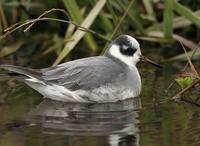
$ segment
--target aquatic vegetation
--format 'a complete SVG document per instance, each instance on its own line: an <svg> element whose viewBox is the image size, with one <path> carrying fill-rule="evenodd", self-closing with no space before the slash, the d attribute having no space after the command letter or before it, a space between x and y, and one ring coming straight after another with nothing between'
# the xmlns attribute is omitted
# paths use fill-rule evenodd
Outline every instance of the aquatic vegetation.
<svg viewBox="0 0 200 146"><path fill-rule="evenodd" d="M177 77L176 82L181 86L182 90L189 86L193 83L196 78L192 77L187 77L183 78L178 78Z"/></svg>
<svg viewBox="0 0 200 146"><path fill-rule="evenodd" d="M198 11L199 1L188 2L182 1L177 2L172 0L150 2L149 0L137 1L123 1L118 0L114 1L108 0L102 0L98 2L96 0L86 1L87 0L79 1L69 1L65 0L62 2L58 1L47 4L45 0L41 0L36 2L29 1L25 2L9 2L5 1L1 2L0 13L1 11L1 19L0 32L1 32L16 23L16 28L22 23L17 23L21 21L24 24L31 24L31 26L26 29L21 27L13 34L9 34L6 39L1 39L0 53L2 58L18 51L25 45L30 44L37 44L33 49L38 50L38 44L43 56L52 52L56 52L58 58L54 58L54 65L55 65L62 61L78 44L82 39L89 49L88 54L90 56L97 55L103 50L99 50L99 43L98 39L104 40L105 48L114 36L124 34L130 34L138 39L169 44L173 43L180 40L182 41L184 45L191 49L196 45L198 33L197 33L200 27L199 19L200 12ZM34 36L47 34L48 38L43 37L37 42L30 41ZM66 15L62 15L54 10L58 10L64 13ZM14 47L11 42L21 44ZM23 28L27 34L23 34ZM33 9L37 9L39 11L33 11ZM13 16L13 19L9 16Z"/></svg>

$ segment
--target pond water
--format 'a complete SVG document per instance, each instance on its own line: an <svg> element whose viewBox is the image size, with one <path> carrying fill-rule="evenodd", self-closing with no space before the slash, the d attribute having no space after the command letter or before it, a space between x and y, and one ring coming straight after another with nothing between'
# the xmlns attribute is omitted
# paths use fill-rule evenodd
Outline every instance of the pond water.
<svg viewBox="0 0 200 146"><path fill-rule="evenodd" d="M154 146L167 145L200 145L200 106L192 101L169 100L182 89L176 84L174 84L167 95L164 91L174 79L174 73L179 73L179 69L184 67L185 62L172 62L170 63L162 63L163 69L157 68L141 62L137 65L142 74L142 92L140 97L114 103L99 104L93 103L88 104L84 103L67 103L54 101L45 99L39 94L22 82L11 79L1 74L0 83L0 142L0 146L36 146L34 145L62 146L66 145L73 146L131 146L138 145L145 146L150 145ZM198 99L199 92L197 90L195 94L187 93L194 100ZM156 104L154 105L152 101L154 93L156 87ZM159 55L150 59L156 61ZM196 61L194 66L199 66L200 64Z"/></svg>

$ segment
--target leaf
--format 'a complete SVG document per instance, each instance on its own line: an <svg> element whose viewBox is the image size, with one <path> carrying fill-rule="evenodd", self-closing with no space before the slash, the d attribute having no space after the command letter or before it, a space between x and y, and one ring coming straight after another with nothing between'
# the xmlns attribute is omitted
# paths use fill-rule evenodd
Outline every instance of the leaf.
<svg viewBox="0 0 200 146"><path fill-rule="evenodd" d="M172 38L173 32L173 21L172 23L173 19L173 0L165 0L165 4L164 15L164 37L167 38Z"/></svg>
<svg viewBox="0 0 200 146"><path fill-rule="evenodd" d="M195 25L199 28L200 28L200 20L197 15L194 14L191 10L186 7L175 1L173 1L173 3L175 11L189 20Z"/></svg>
<svg viewBox="0 0 200 146"><path fill-rule="evenodd" d="M165 38L161 38L151 37L137 37L137 39L139 39L147 41L155 42L168 43L173 43L174 41L175 40Z"/></svg>
<svg viewBox="0 0 200 146"><path fill-rule="evenodd" d="M31 2L31 0L26 0L28 1L18 1L20 2L16 1L12 1L8 2L9 1L3 2L2 3L3 6L11 7L15 7L20 6L18 5L25 6L31 8L44 8L44 5L40 2Z"/></svg>
<svg viewBox="0 0 200 146"><path fill-rule="evenodd" d="M183 28L184 27L192 24L192 22L187 19L183 16L178 16L180 17L175 17L173 20L173 28L175 29L179 28ZM200 20L200 10L195 11L193 12L196 16L197 14L197 16Z"/></svg>
<svg viewBox="0 0 200 146"><path fill-rule="evenodd" d="M177 83L181 86L182 90L186 88L192 84L196 78L192 77L186 77L184 78L180 78L176 79Z"/></svg>
<svg viewBox="0 0 200 146"><path fill-rule="evenodd" d="M112 17L115 27L117 26L117 19L111 4L110 1L111 0L106 0L108 8L112 16ZM122 32L120 28L118 28L117 32L118 30L118 35L122 35Z"/></svg>
<svg viewBox="0 0 200 146"><path fill-rule="evenodd" d="M154 14L156 13L154 13L153 4L152 6L151 1L147 0L143 0L143 2L145 9L146 10L149 17L153 18L154 19L151 19L155 21L156 19Z"/></svg>
<svg viewBox="0 0 200 146"><path fill-rule="evenodd" d="M63 39L59 38L52 46L48 47L48 49L46 49L43 53L43 55L45 55L53 51L57 50L57 49L62 47L63 43Z"/></svg>
<svg viewBox="0 0 200 146"><path fill-rule="evenodd" d="M69 13L72 18L77 24L81 24L84 20L84 18L81 13L81 9L80 11L78 4L77 5L76 1L72 0L65 0L63 1ZM90 48L94 51L97 49L97 45L95 40L91 34L87 33L83 38ZM87 21L91 21L93 20L89 20Z"/></svg>
<svg viewBox="0 0 200 146"><path fill-rule="evenodd" d="M165 41L169 43L173 43L174 41L174 40L183 42L183 44L192 50L194 50L195 47L196 49L197 44L192 41L189 40L183 37L176 34L173 34L173 39L175 40L169 39L164 39ZM159 38L163 38L163 34L164 36L163 32L159 31L149 31L148 34L149 38L150 36L149 40L151 41L153 39L155 39L151 37Z"/></svg>
<svg viewBox="0 0 200 146"><path fill-rule="evenodd" d="M175 34L173 34L173 39L180 42L180 41L186 46L190 49L193 50L196 48L197 44L194 42L179 35Z"/></svg>
<svg viewBox="0 0 200 146"><path fill-rule="evenodd" d="M124 7L122 8L126 11L125 12L117 25L111 35L109 39L110 39L111 41L114 36L116 32L120 26L125 17L127 16L130 9L133 4L134 0L132 0L129 5L128 8L125 9ZM106 43L106 44L103 49L101 53L100 54L100 55L104 55L103 54L106 50L109 44L110 43ZM118 1L119 3L121 2L119 1ZM123 5L122 2L121 5Z"/></svg>
<svg viewBox="0 0 200 146"><path fill-rule="evenodd" d="M191 68L193 73L197 75L198 77L198 74L196 70L189 57L182 43L180 42L185 53Z"/></svg>
<svg viewBox="0 0 200 146"><path fill-rule="evenodd" d="M131 9L130 6L132 6L134 1L134 0L131 1L128 6L124 4L124 2L120 0L115 1L120 5L125 12L124 14L126 14L125 16L127 15L131 21L135 29L136 28L142 35L146 35L146 32L143 26L142 27L142 23L141 23L139 18L135 17L134 12L133 14L134 10L135 9ZM124 18L120 18L123 20L124 20Z"/></svg>
<svg viewBox="0 0 200 146"><path fill-rule="evenodd" d="M193 83L192 84L181 91L173 97L172 98L172 99L176 99L177 98L189 90L194 86L200 82L200 79L199 79Z"/></svg>
<svg viewBox="0 0 200 146"><path fill-rule="evenodd" d="M165 60L163 61L173 61L177 60L186 59L185 57L185 53L180 54L178 55ZM196 51L195 56L198 57L200 56L200 46L199 49ZM190 51L186 54L188 54L188 56L192 56L193 52L194 51Z"/></svg>
<svg viewBox="0 0 200 146"><path fill-rule="evenodd" d="M69 42L67 43L62 51L54 63L53 66L57 65L75 46L80 40L84 35L87 32L85 32L78 30L73 34L73 35L71 39L75 41L71 42ZM81 25L82 27L89 28L92 24L95 19L105 4L107 2L104 0L100 0L102 1L98 1L97 3L88 15Z"/></svg>
<svg viewBox="0 0 200 146"><path fill-rule="evenodd" d="M11 54L15 52L19 49L21 48L21 46L26 42L23 41L19 41L13 44L9 45L8 45L3 48L0 53L0 57L3 57L7 55Z"/></svg>

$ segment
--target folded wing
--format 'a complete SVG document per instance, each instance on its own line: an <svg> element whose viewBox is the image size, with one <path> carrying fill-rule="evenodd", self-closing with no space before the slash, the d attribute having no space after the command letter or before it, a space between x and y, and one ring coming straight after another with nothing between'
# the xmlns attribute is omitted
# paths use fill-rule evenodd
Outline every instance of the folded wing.
<svg viewBox="0 0 200 146"><path fill-rule="evenodd" d="M113 83L121 77L123 73L123 70L119 65L112 61L108 58L103 56L98 56L100 57L93 57L72 61L71 62L62 64L50 69L46 69L42 70L43 74L43 77L44 81L52 83L61 85L73 91L81 89L85 90L89 90Z"/></svg>

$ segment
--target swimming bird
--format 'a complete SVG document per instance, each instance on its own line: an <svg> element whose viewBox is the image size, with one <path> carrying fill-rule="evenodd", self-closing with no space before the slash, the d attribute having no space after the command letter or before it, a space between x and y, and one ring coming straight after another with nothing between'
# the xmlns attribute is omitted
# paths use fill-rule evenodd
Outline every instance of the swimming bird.
<svg viewBox="0 0 200 146"><path fill-rule="evenodd" d="M124 100L129 98L133 98L140 95L141 89L141 79L138 71L136 67L136 63L140 61L147 62L155 66L160 67L161 66L148 59L141 54L140 47L138 41L132 37L128 35L123 35L116 38L108 47L105 52L102 56L89 57L68 62L51 67L42 69L33 69L16 66L15 65L1 64L0 68L6 69L15 72L13 73L8 73L9 76L16 79L21 80L31 87L36 90L40 93L46 98L50 98L50 99L68 102L86 102L84 103L93 102L103 103L108 102L115 102L119 100Z"/></svg>

